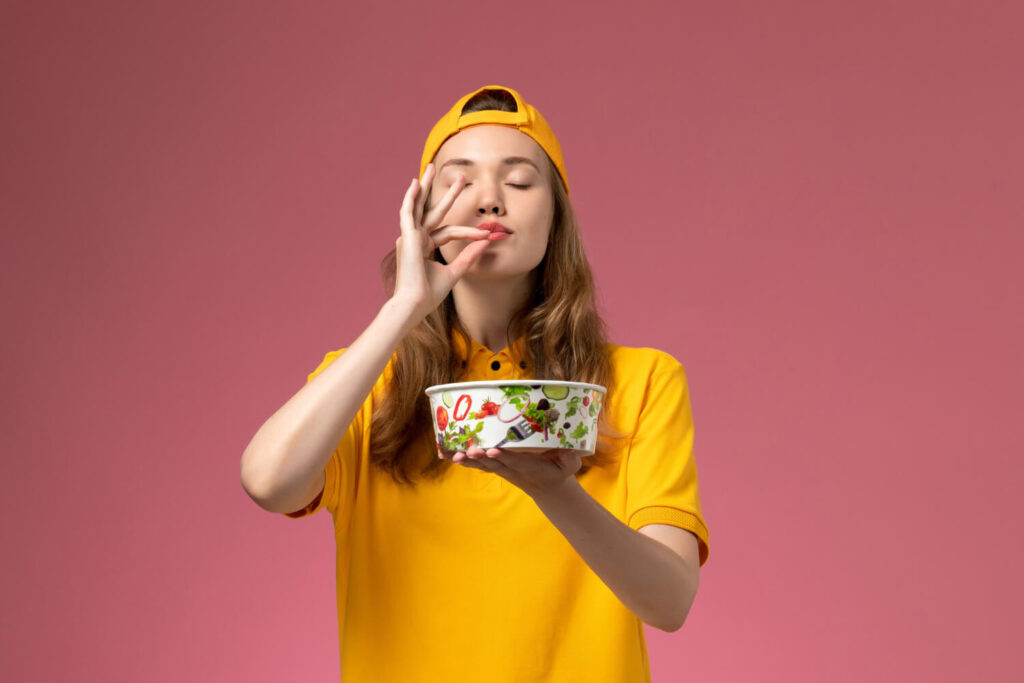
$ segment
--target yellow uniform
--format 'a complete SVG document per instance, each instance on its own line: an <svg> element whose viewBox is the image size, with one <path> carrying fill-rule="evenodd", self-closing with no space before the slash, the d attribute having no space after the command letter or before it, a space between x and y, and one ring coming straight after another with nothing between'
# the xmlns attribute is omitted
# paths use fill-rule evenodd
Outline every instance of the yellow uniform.
<svg viewBox="0 0 1024 683"><path fill-rule="evenodd" d="M368 466L369 427L374 403L382 395L388 364L325 468L326 489L314 506L286 516L303 518L325 507L333 516L337 551L337 596L342 680L348 683L399 681L518 683L525 681L637 683L651 681L642 623L598 577L526 494L494 473L455 465L438 481L419 480L414 490L398 487L388 474ZM579 476L583 489L634 530L651 523L676 525L697 535L701 566L708 558L708 532L701 513L693 445L692 411L684 368L670 354L654 349L610 345L615 391L604 404L619 429L628 434L613 462ZM455 331L452 340L461 356L469 359L462 381L530 378L521 359L522 339L497 354ZM311 380L343 352L331 351L306 381Z"/></svg>

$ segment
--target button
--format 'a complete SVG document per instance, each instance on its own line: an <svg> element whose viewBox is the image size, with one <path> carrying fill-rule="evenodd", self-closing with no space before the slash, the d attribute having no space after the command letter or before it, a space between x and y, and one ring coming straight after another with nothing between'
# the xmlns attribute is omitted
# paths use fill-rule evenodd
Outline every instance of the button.
<svg viewBox="0 0 1024 683"><path fill-rule="evenodd" d="M500 362L496 360L491 363L491 369L495 371L499 370L501 366Z"/></svg>
<svg viewBox="0 0 1024 683"><path fill-rule="evenodd" d="M525 369L527 366L525 362L526 361L520 361L519 366L521 367L519 368Z"/></svg>

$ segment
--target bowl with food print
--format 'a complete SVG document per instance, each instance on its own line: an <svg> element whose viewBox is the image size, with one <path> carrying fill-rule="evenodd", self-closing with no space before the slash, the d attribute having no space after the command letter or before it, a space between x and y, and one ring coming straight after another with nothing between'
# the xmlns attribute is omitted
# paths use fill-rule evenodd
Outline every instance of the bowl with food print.
<svg viewBox="0 0 1024 683"><path fill-rule="evenodd" d="M484 449L499 448L524 452L540 452L552 449L569 449L582 456L591 455L595 452L598 420L607 389L599 385L568 381L531 379L524 380L475 381L431 386L424 390L430 401L432 420L439 452L465 451L473 445Z"/></svg>

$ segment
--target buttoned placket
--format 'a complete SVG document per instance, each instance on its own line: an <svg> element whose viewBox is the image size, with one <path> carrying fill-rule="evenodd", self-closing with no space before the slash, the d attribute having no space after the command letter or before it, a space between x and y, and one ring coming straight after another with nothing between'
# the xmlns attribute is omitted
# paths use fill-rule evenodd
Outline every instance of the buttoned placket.
<svg viewBox="0 0 1024 683"><path fill-rule="evenodd" d="M462 364L469 381L514 380L526 378L527 365L525 361L514 358L511 354L515 352L515 348L511 346L496 353L474 340L469 340L469 361Z"/></svg>
<svg viewBox="0 0 1024 683"><path fill-rule="evenodd" d="M518 380L526 377L526 365L524 361L514 359L509 352L514 353L514 348L510 347L496 353L473 340L469 340L469 361L463 365L466 369L464 381ZM469 468L473 489L479 492L491 494L501 493L510 486L502 477L491 472Z"/></svg>

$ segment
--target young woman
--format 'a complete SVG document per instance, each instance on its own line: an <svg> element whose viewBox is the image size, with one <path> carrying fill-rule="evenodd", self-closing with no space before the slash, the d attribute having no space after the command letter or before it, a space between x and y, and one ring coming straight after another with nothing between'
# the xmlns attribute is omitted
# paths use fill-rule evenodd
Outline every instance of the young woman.
<svg viewBox="0 0 1024 683"><path fill-rule="evenodd" d="M348 347L327 353L304 386L259 429L241 458L242 486L262 508L297 519L327 508L333 518L337 548L337 593L342 679L350 681L650 681L643 622L667 632L681 628L696 595L700 569L708 557L708 533L700 508L689 392L684 368L667 352L609 344L595 306L593 282L568 194L569 186L560 145L542 115L513 89L491 84L462 97L431 131L422 156L420 178L409 185L399 212L400 235L381 267L389 298L371 325ZM465 452L442 452L435 439L425 387L448 382L528 378L571 380L607 386L596 454L584 457L560 449L538 454L472 447Z"/></svg>

